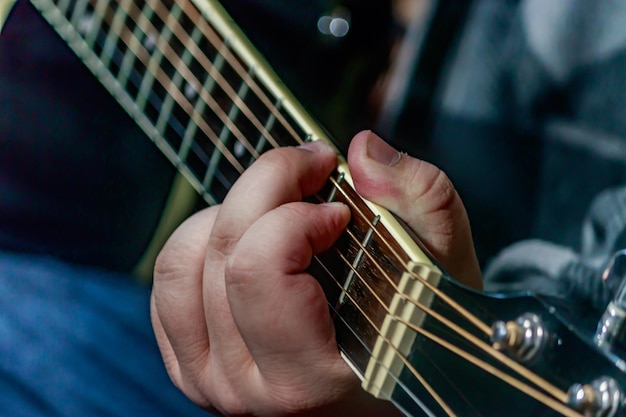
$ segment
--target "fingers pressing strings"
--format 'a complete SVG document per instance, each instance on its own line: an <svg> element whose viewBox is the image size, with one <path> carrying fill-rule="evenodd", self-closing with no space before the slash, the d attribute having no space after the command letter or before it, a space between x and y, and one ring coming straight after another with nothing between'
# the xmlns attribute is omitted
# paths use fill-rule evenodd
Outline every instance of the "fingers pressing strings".
<svg viewBox="0 0 626 417"><path fill-rule="evenodd" d="M120 37L129 49L135 53L165 90L172 95L177 102L189 115L213 144L239 172L243 172L244 168L215 132L203 120L202 116L172 79L159 66L151 65L152 54L146 49L135 33L118 20L118 14L111 10L100 15L112 28L122 26ZM280 146L277 141L256 116L198 45L176 19L168 19L166 7L160 2L151 1L147 3L158 16L170 25L174 35L182 42L199 62L208 69L208 74L226 93L233 103L267 139L274 148ZM204 21L195 6L185 1L180 8L200 29L206 37L239 75L251 88L261 101L290 134L297 143L303 143L301 139L281 113L277 105L273 103L254 79L211 26ZM502 354L491 346L477 339L423 305L408 299L427 314L433 317L512 369L523 375L563 402L566 394ZM201 89L200 97L255 159L259 157L259 153L212 97L206 89ZM490 334L490 327L483 323L453 300L407 268L407 272L411 274L429 290L486 334ZM198 78L167 42L157 42L157 48L183 76L189 82L196 85L203 85ZM142 17L142 11L132 2L121 1L119 4L141 29L144 33L155 33L156 29L149 19ZM542 398L542 394L524 386L518 380L512 380L516 387L542 402L546 403L551 398ZM405 324L435 341L433 336L409 323ZM488 366L485 363L468 355L466 359L480 366ZM548 405L567 416L570 409L562 410L556 408L560 403ZM172 120L168 120L174 130L179 130L179 134L185 135ZM394 282L387 276L386 278L397 292ZM506 375L495 375L504 380ZM370 224L373 230L377 233L376 227ZM383 242L387 243L383 236L379 236ZM368 220L362 213L356 213ZM392 245L387 246L393 251Z"/></svg>

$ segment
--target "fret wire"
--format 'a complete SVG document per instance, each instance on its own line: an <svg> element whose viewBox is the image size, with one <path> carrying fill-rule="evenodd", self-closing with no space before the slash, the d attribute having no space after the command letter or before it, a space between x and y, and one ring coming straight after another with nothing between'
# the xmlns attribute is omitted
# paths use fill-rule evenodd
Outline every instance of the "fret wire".
<svg viewBox="0 0 626 417"><path fill-rule="evenodd" d="M133 32L133 37L130 39L130 43L124 54L124 57L120 66L120 71L117 77L117 80L123 88L125 87L132 72L135 69L134 66L136 55L133 51L136 51L139 46L140 39L148 34L142 32L141 26L135 25ZM146 13L142 13L145 19L151 19L153 15L150 8Z"/></svg>
<svg viewBox="0 0 626 417"><path fill-rule="evenodd" d="M114 11L113 20L111 23L110 28L106 37L102 53L100 55L100 60L105 67L110 68L110 63L114 53L118 47L119 35L121 29L124 24L124 20L127 16L123 7L119 7ZM120 3L124 3L131 0L120 0Z"/></svg>
<svg viewBox="0 0 626 417"><path fill-rule="evenodd" d="M172 95L166 95L165 99L161 107L157 121L155 125L156 131L163 136L165 136L165 132L168 124L172 124L172 114L175 103ZM173 86L178 88L183 79L181 73L176 73L173 78L172 81Z"/></svg>
<svg viewBox="0 0 626 417"><path fill-rule="evenodd" d="M88 46L93 49L95 42L100 31L102 20L101 16L105 13L107 7L110 0L97 0L96 4L94 8L94 12L89 17L90 21L89 28L85 36L85 40Z"/></svg>
<svg viewBox="0 0 626 417"><path fill-rule="evenodd" d="M362 260L364 255L367 251L366 248L369 244L373 235L373 229L369 227L363 242L358 241L354 235L354 237L360 247L356 255L354 260L351 264L351 269L344 283L344 287L347 293L354 278L354 273L358 267ZM372 223L374 228L380 219L380 216L377 216ZM339 303L341 304L343 303L343 299L340 298ZM377 294L373 294L378 298ZM346 232L350 232L347 229ZM342 257L343 255L339 252Z"/></svg>
<svg viewBox="0 0 626 417"><path fill-rule="evenodd" d="M270 100L255 81L253 79L251 83L251 88L271 113L275 115L280 122L294 139L301 142L301 140L291 125L273 106ZM201 14L191 2L189 3L191 7L190 9L192 13L188 15L192 21L203 28L203 31L208 40L215 45L221 43L220 37L212 26L208 25ZM226 58L236 72L243 78L245 75L246 71L241 65L238 60L234 55L229 53ZM278 143L272 143L272 146L279 147ZM271 135L268 135L268 138L271 142ZM186 8L185 12L189 11Z"/></svg>
<svg viewBox="0 0 626 417"><path fill-rule="evenodd" d="M57 2L57 7L59 11L62 15L67 16L71 2L71 0L61 0Z"/></svg>
<svg viewBox="0 0 626 417"><path fill-rule="evenodd" d="M178 21L173 21L171 28L177 39L185 45L205 68L210 68L209 75L214 78L220 86L233 102L237 102L237 97L235 92L219 71L215 71L210 61L196 43L191 40L188 34ZM248 140L244 137L235 124L230 121L222 112L219 105L215 102L211 96L201 92L202 97L223 122L246 147L251 154L255 152ZM242 111L248 116L250 121L254 124L257 129L262 129L262 127L256 118L250 111L244 103L241 103ZM164 19L167 12L164 8L161 2L157 2L156 6L153 7L157 15ZM187 67L177 69L184 72L185 79L200 83L194 75ZM219 51L226 42L218 42L219 47L215 44L213 44ZM195 23L202 28L207 22L203 20ZM227 46L224 55L228 56L232 54ZM241 79L246 79L247 75L241 75ZM175 52L171 51L175 56Z"/></svg>
<svg viewBox="0 0 626 417"><path fill-rule="evenodd" d="M164 23L162 31L160 33L154 30L154 27L150 21L144 20L145 24L152 28L150 29L142 28L148 37L150 33L158 33L156 40L156 47L150 56L147 65L147 73L143 80L138 93L137 102L140 109L145 109L145 102L151 91L158 71L161 71L161 62L164 57L163 45L167 44L173 33L168 24L168 20L163 20ZM125 9L129 15L130 17L129 9ZM124 5L120 4L120 7L124 8ZM135 5L131 3L129 7Z"/></svg>
<svg viewBox="0 0 626 417"><path fill-rule="evenodd" d="M136 24L126 52L122 62L120 72L117 77L119 84L125 87L134 68L134 63L136 59L136 54L131 52L138 49L142 38L149 36L142 30L142 24ZM148 7L144 3L144 8L141 13L139 19L145 24L143 21L148 21L153 18L153 12L152 8ZM107 2L111 0L103 0Z"/></svg>
<svg viewBox="0 0 626 417"><path fill-rule="evenodd" d="M121 87L126 87L132 72L134 70L135 56L132 47L136 48L138 43L134 42L134 46L127 48L123 56L119 72L116 78Z"/></svg>
<svg viewBox="0 0 626 417"><path fill-rule="evenodd" d="M270 131L273 127L277 119L276 115L274 113L270 113L269 117L264 126L266 131ZM261 133L257 142L257 152L261 153L262 149L264 148L268 141L265 135ZM279 112L282 105L282 99L277 99L275 103L275 107Z"/></svg>
<svg viewBox="0 0 626 417"><path fill-rule="evenodd" d="M170 121L175 103L173 95L169 94L165 98L156 126L157 131L164 136L167 125ZM172 79L172 83L175 89L181 90L182 84L184 80L182 73L178 71L176 71ZM192 56L186 48L182 55L181 59L184 64L188 66ZM175 14L174 10L182 11L175 2L172 7L172 15L177 21L181 13L179 12Z"/></svg>
<svg viewBox="0 0 626 417"><path fill-rule="evenodd" d="M214 150L209 167L208 167L202 183L209 189L214 176L214 174L218 167L221 159L221 153ZM236 102L232 102L227 118L230 120L235 120L237 116L240 112L240 108ZM237 93L238 98L244 99L249 89L248 84L243 80ZM231 134L227 126L224 126L219 137L226 147L227 146L227 142ZM253 158L258 158L258 154L253 154Z"/></svg>
<svg viewBox="0 0 626 417"><path fill-rule="evenodd" d="M211 141L214 145L219 147L234 168L241 173L243 168L230 152L222 146L217 137L200 115L193 111L193 106L184 96L181 91L171 88L171 81L167 75L159 68L153 71L148 68L152 78L156 78L169 94L174 95L176 100L187 113L191 115L194 121L198 124L200 129ZM143 45L140 45L136 53L142 60L146 60L150 55ZM133 15L138 11L141 15L141 10L135 9L133 4L130 6L134 8L128 14L136 24L140 24L136 16ZM129 45L129 33L125 32L121 34L125 45ZM162 42L158 42L157 47L162 46ZM151 26L150 21L145 24ZM145 98L141 101L145 104ZM141 28L145 31L145 27Z"/></svg>
<svg viewBox="0 0 626 417"><path fill-rule="evenodd" d="M80 28L80 21L84 16L89 0L76 0L74 8L70 21L71 25L75 28Z"/></svg>
<svg viewBox="0 0 626 417"><path fill-rule="evenodd" d="M231 185L225 177L221 176L221 174L217 169L218 160L214 155L222 155L222 153L216 145L210 158L206 165L205 175L201 178L199 180L203 188L209 192L212 184L213 177L217 177L218 180L226 189ZM209 94L211 94L217 84L216 78L211 76L209 72L206 77L205 84L202 90ZM221 71L222 67L225 62L222 50L218 50L216 56L213 67L216 71ZM199 109L198 113L203 114L207 109L208 103L202 99L202 94L198 93L199 98L196 103L196 108ZM192 134L188 136L189 140L193 141L197 129L194 125L191 130ZM227 146L220 136L218 139L225 149ZM192 148L194 144L191 141L189 147ZM222 48L226 49L226 44L222 44ZM212 172L211 178L209 178L209 172ZM214 165L214 169L210 168Z"/></svg>
<svg viewBox="0 0 626 417"><path fill-rule="evenodd" d="M184 134L183 143L180 154L181 160L186 160L192 142L198 129L198 125L190 121ZM201 115L205 112L206 106L206 102L199 97L194 107L194 113ZM210 95L216 82L212 77L206 77L205 83L201 88L208 92ZM223 55L218 50L214 65L219 68L223 65L224 59ZM203 32L196 26L192 35L192 40L194 35L201 36Z"/></svg>

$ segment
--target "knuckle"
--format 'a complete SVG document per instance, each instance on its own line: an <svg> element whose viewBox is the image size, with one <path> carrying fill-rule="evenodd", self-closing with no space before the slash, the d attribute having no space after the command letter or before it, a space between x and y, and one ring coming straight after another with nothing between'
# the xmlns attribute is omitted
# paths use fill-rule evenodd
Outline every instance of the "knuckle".
<svg viewBox="0 0 626 417"><path fill-rule="evenodd" d="M414 172L413 184L420 184L416 189L416 194L413 201L421 205L429 212L441 211L450 209L457 199L456 189L446 173L437 167L429 163L423 161Z"/></svg>
<svg viewBox="0 0 626 417"><path fill-rule="evenodd" d="M154 277L158 280L168 279L170 277L175 275L179 269L179 265L177 261L178 257L177 254L179 251L173 243L167 243L157 256L154 266Z"/></svg>
<svg viewBox="0 0 626 417"><path fill-rule="evenodd" d="M224 270L224 276L226 285L231 287L244 286L257 274L255 272L258 268L258 264L254 255L246 251L235 249L228 257L225 263Z"/></svg>
<svg viewBox="0 0 626 417"><path fill-rule="evenodd" d="M284 169L288 169L292 166L297 155L293 148L283 147L285 148L277 148L264 153L263 153L255 163L258 167L262 167L266 169L275 169L279 170Z"/></svg>

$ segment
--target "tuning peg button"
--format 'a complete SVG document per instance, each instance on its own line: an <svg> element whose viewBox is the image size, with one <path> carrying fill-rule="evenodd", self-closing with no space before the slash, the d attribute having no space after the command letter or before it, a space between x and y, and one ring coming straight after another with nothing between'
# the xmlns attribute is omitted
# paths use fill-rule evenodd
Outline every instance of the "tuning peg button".
<svg viewBox="0 0 626 417"><path fill-rule="evenodd" d="M615 379L608 377L601 377L588 384L584 384L577 383L572 385L568 391L568 405L574 409L580 412L586 417L613 417L617 415L619 411L623 410L625 397L623 393Z"/></svg>
<svg viewBox="0 0 626 417"><path fill-rule="evenodd" d="M613 296L598 324L595 336L595 341L596 345L604 349L610 350L616 346L626 347L626 335L624 330L626 322L626 250L622 250L613 255L602 275L602 280Z"/></svg>
<svg viewBox="0 0 626 417"><path fill-rule="evenodd" d="M622 308L626 308L626 249L617 252L612 256L602 275L602 280L605 286L610 292L613 298L613 302Z"/></svg>

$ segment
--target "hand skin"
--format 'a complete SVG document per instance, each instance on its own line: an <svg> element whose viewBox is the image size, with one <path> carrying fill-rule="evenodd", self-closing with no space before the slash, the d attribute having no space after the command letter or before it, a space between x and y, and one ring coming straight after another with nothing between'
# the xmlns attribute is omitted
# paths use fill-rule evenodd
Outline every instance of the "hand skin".
<svg viewBox="0 0 626 417"><path fill-rule="evenodd" d="M338 203L316 205L302 202L302 198L319 190L337 163L334 151L325 144L315 143L298 147L277 149L266 153L241 176L221 205L198 212L177 229L159 255L155 269L151 308L153 326L166 368L175 385L197 404L208 410L231 416L401 416L389 403L376 400L360 389L358 380L339 355L333 326L323 292L315 279L305 272L313 255L330 248L350 219L349 208ZM400 154L371 132L360 132L351 143L348 158L356 189L364 196L388 208L405 220L446 268L466 284L479 288L481 284L480 272L474 252L469 224L460 198L445 175L432 165Z"/></svg>

